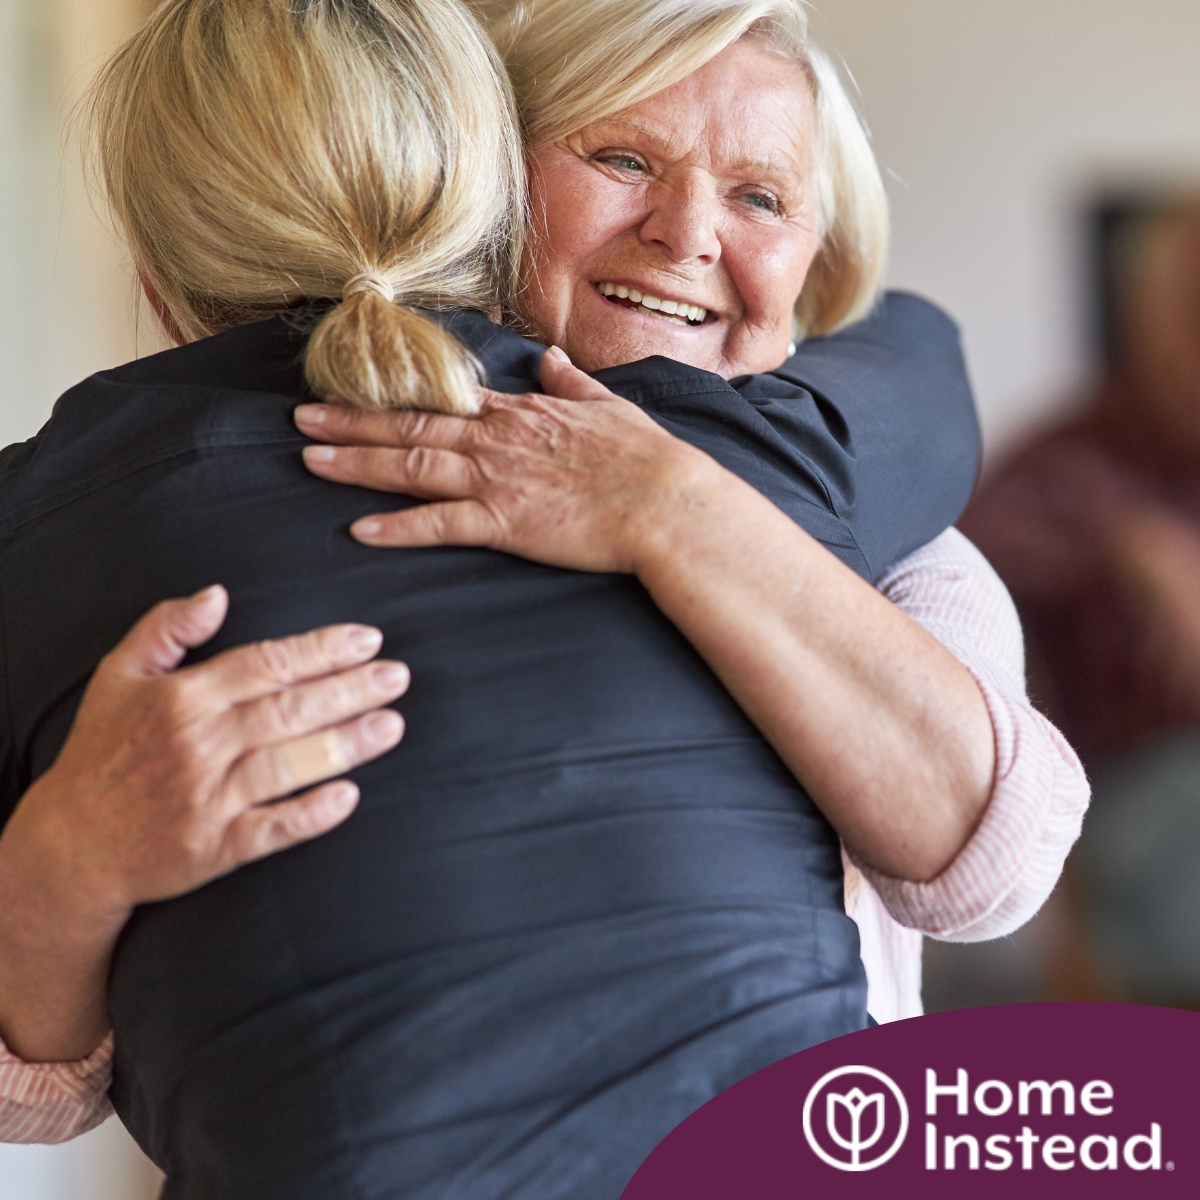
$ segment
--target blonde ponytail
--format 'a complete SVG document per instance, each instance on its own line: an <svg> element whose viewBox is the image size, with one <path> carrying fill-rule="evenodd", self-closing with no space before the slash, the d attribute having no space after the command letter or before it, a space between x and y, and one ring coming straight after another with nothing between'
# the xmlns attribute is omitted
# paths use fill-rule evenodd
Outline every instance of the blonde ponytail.
<svg viewBox="0 0 1200 1200"><path fill-rule="evenodd" d="M452 336L419 310L494 309L512 290L512 275L524 214L521 152L510 97L489 41L458 0L165 0L98 77L91 103L104 185L136 264L185 338L194 339L322 300L333 304L312 332L305 363L309 384L320 397L371 408L414 407L473 412L477 364ZM359 286L366 276L383 281L383 286Z"/></svg>
<svg viewBox="0 0 1200 1200"><path fill-rule="evenodd" d="M476 389L483 375L476 360L443 328L414 310L384 298L377 290L367 289L349 295L326 315L310 334L305 357L305 372L309 387L319 397L373 410L396 408L434 409L468 416L479 411Z"/></svg>

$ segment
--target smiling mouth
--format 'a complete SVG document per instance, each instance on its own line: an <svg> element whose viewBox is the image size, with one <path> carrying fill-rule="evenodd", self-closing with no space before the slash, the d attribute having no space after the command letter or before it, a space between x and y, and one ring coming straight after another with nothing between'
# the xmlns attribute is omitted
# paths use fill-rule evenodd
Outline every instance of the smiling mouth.
<svg viewBox="0 0 1200 1200"><path fill-rule="evenodd" d="M655 317L685 327L696 327L703 324L708 316L708 309L685 302L661 298L624 285L607 282L601 282L596 285L601 294L610 302L648 316Z"/></svg>

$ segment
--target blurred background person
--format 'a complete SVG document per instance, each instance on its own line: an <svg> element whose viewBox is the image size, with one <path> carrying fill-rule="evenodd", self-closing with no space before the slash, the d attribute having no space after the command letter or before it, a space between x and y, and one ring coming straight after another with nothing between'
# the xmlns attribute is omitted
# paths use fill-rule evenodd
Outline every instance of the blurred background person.
<svg viewBox="0 0 1200 1200"><path fill-rule="evenodd" d="M1200 195L1146 211L1147 205L1104 206L1097 215L1100 297L1107 337L1105 372L1078 414L1034 438L994 472L962 523L1013 591L1030 642L1035 692L1088 764L1096 799L1076 856L1076 909L1098 996L1186 1005L1200 1004L1200 605Z"/></svg>

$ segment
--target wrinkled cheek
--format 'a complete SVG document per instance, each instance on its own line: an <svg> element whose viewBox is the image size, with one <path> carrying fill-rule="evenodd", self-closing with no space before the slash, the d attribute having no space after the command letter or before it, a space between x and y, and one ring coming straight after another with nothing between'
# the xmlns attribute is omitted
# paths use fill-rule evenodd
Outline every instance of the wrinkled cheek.
<svg viewBox="0 0 1200 1200"><path fill-rule="evenodd" d="M646 356L646 352L636 343L602 319L590 322L586 321L580 313L573 312L569 317L561 346L568 353L575 365L586 371L593 371L636 360Z"/></svg>
<svg viewBox="0 0 1200 1200"><path fill-rule="evenodd" d="M759 302L754 307L764 320L769 318L777 324L790 324L792 311L820 250L821 242L813 232L809 232L795 240L789 239L784 245L771 248L763 245L755 257L757 287L751 287Z"/></svg>
<svg viewBox="0 0 1200 1200"><path fill-rule="evenodd" d="M732 328L726 338L723 355L727 365L726 371L729 375L754 374L775 370L788 356L788 348L793 336L790 310L786 314L773 313L770 318L745 319Z"/></svg>
<svg viewBox="0 0 1200 1200"><path fill-rule="evenodd" d="M554 340L559 337L568 312L561 284L561 269L546 238L535 231L528 240L520 267L520 286L515 304L516 311L534 334L543 340Z"/></svg>

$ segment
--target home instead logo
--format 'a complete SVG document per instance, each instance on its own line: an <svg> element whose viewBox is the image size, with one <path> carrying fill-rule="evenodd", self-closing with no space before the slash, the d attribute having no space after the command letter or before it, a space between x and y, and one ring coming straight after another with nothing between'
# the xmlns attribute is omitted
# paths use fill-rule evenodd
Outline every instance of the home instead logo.
<svg viewBox="0 0 1200 1200"><path fill-rule="evenodd" d="M828 1072L810 1089L803 1110L803 1130L812 1151L826 1163L840 1170L857 1172L875 1169L892 1159L904 1143L909 1127L908 1107L902 1091L888 1075L870 1066L846 1066Z"/></svg>
<svg viewBox="0 0 1200 1200"><path fill-rule="evenodd" d="M1111 1083L1096 1078L1077 1088L1070 1080L1021 1080L1013 1084L997 1079L985 1079L972 1087L967 1070L958 1068L952 1081L942 1081L931 1068L925 1071L925 1169L1008 1171L1015 1166L1026 1172L1039 1163L1050 1171L1067 1172L1079 1166L1091 1171L1115 1171L1124 1167L1136 1172L1163 1170L1162 1125L1151 1121L1148 1130L1120 1138L1090 1120L1088 1133L1036 1133L1027 1119L1106 1118L1113 1116L1115 1091ZM959 1119L975 1115L1005 1124L1005 1131L987 1134L946 1132L942 1126L943 1113Z"/></svg>
<svg viewBox="0 0 1200 1200"><path fill-rule="evenodd" d="M1200 1090L1195 1086L1200 1012L1098 1003L1058 1003L961 1010L880 1026L815 1045L744 1078L688 1116L647 1158L622 1194L622 1200L726 1200L733 1196L769 1200L794 1200L801 1195L837 1196L839 1200L878 1200L880 1189L925 1200L1057 1200L1064 1195L1103 1200L1197 1200L1200 1189Z"/></svg>
<svg viewBox="0 0 1200 1200"><path fill-rule="evenodd" d="M972 1086L967 1070L958 1067L951 1080L940 1079L936 1070L926 1068L924 1090L924 1166L926 1171L1029 1171L1040 1165L1060 1173L1080 1167L1090 1171L1163 1171L1163 1126L1151 1121L1149 1130L1121 1138L1093 1127L1086 1135L1036 1132L1027 1120L1113 1116L1115 1091L1111 1083L1096 1078L1078 1087L1070 1081L984 1079ZM873 1170L890 1161L904 1145L909 1126L908 1104L895 1080L876 1068L859 1065L830 1070L810 1088L803 1109L803 1131L810 1148L825 1164L852 1173ZM957 1119L974 1117L1003 1122L1005 1132L965 1132L945 1128Z"/></svg>

